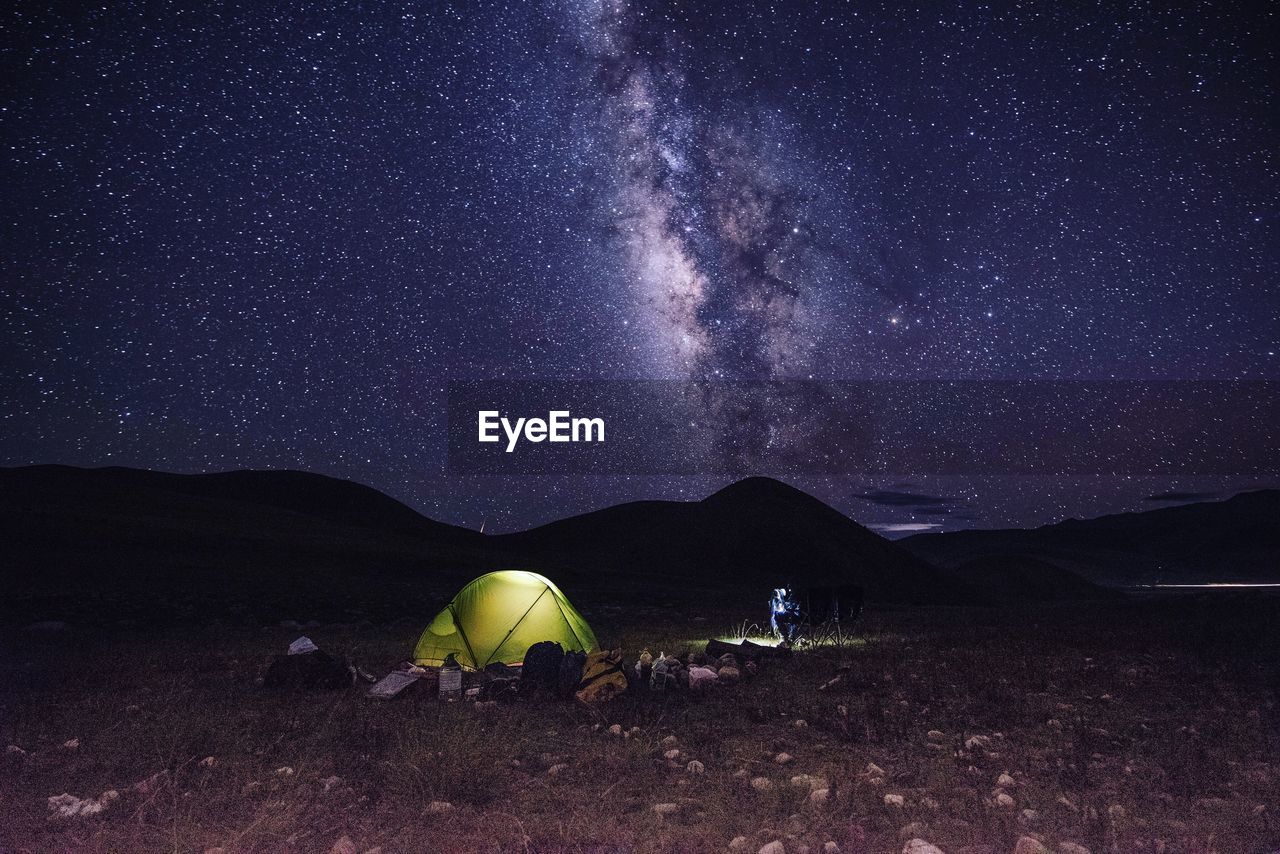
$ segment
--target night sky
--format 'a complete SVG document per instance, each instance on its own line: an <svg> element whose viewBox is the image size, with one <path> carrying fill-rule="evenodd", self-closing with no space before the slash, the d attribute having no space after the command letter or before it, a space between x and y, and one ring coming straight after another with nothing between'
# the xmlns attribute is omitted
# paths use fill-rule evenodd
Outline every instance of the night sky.
<svg viewBox="0 0 1280 854"><path fill-rule="evenodd" d="M913 9L894 3L434 3L264 10L257 4L23 5L3 13L0 108L5 196L0 311L0 464L134 465L186 472L287 466L358 479L448 522L506 530L631 498L698 498L731 479L723 476L469 477L445 475L444 392L449 379L1280 379L1274 12L1216 4L949 4ZM909 471L888 479L773 472L888 533L979 525L1027 525L1276 485L1274 477L937 477Z"/></svg>

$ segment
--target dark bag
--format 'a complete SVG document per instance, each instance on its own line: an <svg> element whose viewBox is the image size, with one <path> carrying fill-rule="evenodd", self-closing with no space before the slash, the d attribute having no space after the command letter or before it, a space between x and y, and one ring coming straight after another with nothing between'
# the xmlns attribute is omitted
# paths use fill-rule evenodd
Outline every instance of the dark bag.
<svg viewBox="0 0 1280 854"><path fill-rule="evenodd" d="M521 686L523 690L554 692L558 684L561 665L565 653L557 642L545 641L533 644L525 654L521 675Z"/></svg>
<svg viewBox="0 0 1280 854"><path fill-rule="evenodd" d="M564 698L569 698L578 690L587 656L584 652L566 652L561 662L558 677L557 693Z"/></svg>

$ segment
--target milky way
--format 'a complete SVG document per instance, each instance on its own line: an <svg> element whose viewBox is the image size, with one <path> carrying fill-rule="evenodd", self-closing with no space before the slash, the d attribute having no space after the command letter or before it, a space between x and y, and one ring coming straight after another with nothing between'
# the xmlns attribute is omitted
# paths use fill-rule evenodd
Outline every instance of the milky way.
<svg viewBox="0 0 1280 854"><path fill-rule="evenodd" d="M595 97L601 141L615 170L608 178L615 182L602 215L613 221L640 294L640 322L653 327L658 367L695 379L768 379L804 376L809 369L816 322L806 304L806 260L813 248L804 195L770 156L777 144L737 99L709 103L692 92L682 66L693 49L673 34L655 27L627 2L575 8L583 53L583 70Z"/></svg>
<svg viewBox="0 0 1280 854"><path fill-rule="evenodd" d="M860 477L841 439L810 419L818 386L843 381L1127 379L1280 379L1276 68L1271 10L1261 6L1020 4L975 6L570 0L348 6L172 3L163 9L127 0L107 7L47 4L15 7L0 35L0 184L6 188L0 243L0 463L123 464L186 471L275 466L313 470L366 482L445 520L502 530L630 498L700 497L729 479L711 464L750 469L766 452L782 462L769 470L873 525L1022 525L1145 506L1146 495L1222 494L1275 481L1270 474L1055 477L943 477L923 471ZM670 477L456 478L445 473L445 393L450 379L669 379L697 383L795 381L817 382L765 397L718 385L678 415L706 421L703 474ZM945 443L952 427L945 410L914 399L909 427ZM1017 413L979 438L994 447L1020 437ZM859 496L934 495L947 503L883 503ZM1210 412L1200 430L1215 438L1229 420ZM1079 401L1055 401L1070 416Z"/></svg>

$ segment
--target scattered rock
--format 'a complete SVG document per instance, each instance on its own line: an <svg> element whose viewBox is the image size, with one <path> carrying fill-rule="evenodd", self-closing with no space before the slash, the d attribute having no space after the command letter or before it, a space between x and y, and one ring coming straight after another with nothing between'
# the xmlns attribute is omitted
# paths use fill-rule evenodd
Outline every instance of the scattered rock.
<svg viewBox="0 0 1280 854"><path fill-rule="evenodd" d="M622 727L618 724L614 724L609 727L607 731L610 735L619 736L623 734Z"/></svg>
<svg viewBox="0 0 1280 854"><path fill-rule="evenodd" d="M691 760L686 766L686 771L691 774L700 775L705 773L705 766L701 761L695 760Z"/></svg>
<svg viewBox="0 0 1280 854"><path fill-rule="evenodd" d="M807 728L808 724L804 719L798 719L793 722L793 727L798 729L802 729Z"/></svg>
<svg viewBox="0 0 1280 854"><path fill-rule="evenodd" d="M905 841L915 838L921 838L929 832L927 825L921 822L911 822L900 829L899 833L899 837Z"/></svg>
<svg viewBox="0 0 1280 854"><path fill-rule="evenodd" d="M740 835L733 838L730 842L728 846L731 851L741 851L746 849L750 843L747 837Z"/></svg>
<svg viewBox="0 0 1280 854"><path fill-rule="evenodd" d="M1011 788L1016 785L1016 781L1007 773L1002 773L997 780L997 785L1004 788Z"/></svg>
<svg viewBox="0 0 1280 854"><path fill-rule="evenodd" d="M664 754L664 758L670 761L678 760L682 752L678 749L669 749Z"/></svg>
<svg viewBox="0 0 1280 854"><path fill-rule="evenodd" d="M824 854L840 854L841 850L839 845L834 841L827 841L823 846L823 850Z"/></svg>
<svg viewBox="0 0 1280 854"><path fill-rule="evenodd" d="M998 806L1006 808L1012 808L1015 804L1014 798L1007 793L1001 790L997 790L995 794L995 802Z"/></svg>
<svg viewBox="0 0 1280 854"><path fill-rule="evenodd" d="M661 740L660 744L664 747L669 748L677 746L679 742L677 738L673 735L669 735Z"/></svg>
<svg viewBox="0 0 1280 854"><path fill-rule="evenodd" d="M1034 837L1028 836L1022 836L1018 840L1015 846L1013 854L1052 854L1054 853L1039 840Z"/></svg>
<svg viewBox="0 0 1280 854"><path fill-rule="evenodd" d="M1022 810L1019 817L1020 823L1029 826L1034 826L1039 822L1040 818L1038 811L1028 808Z"/></svg>
<svg viewBox="0 0 1280 854"><path fill-rule="evenodd" d="M773 789L773 783L767 777L759 776L752 779L750 782L751 787L757 791L762 792L767 792Z"/></svg>
<svg viewBox="0 0 1280 854"><path fill-rule="evenodd" d="M919 838L914 838L905 842L901 854L946 854L941 849L926 840Z"/></svg>
<svg viewBox="0 0 1280 854"><path fill-rule="evenodd" d="M819 788L811 791L808 798L808 803L812 805L819 806L824 804L828 801L830 792L828 788Z"/></svg>
<svg viewBox="0 0 1280 854"><path fill-rule="evenodd" d="M323 786L323 792L327 793L336 786L341 783L341 778L335 775L333 775L321 781Z"/></svg>
<svg viewBox="0 0 1280 854"><path fill-rule="evenodd" d="M330 850L330 854L358 854L358 849L353 841L349 836L343 835L334 844Z"/></svg>
<svg viewBox="0 0 1280 854"><path fill-rule="evenodd" d="M16 745L10 744L6 749L6 755L13 756L19 758L23 758L29 755L27 751Z"/></svg>
<svg viewBox="0 0 1280 854"><path fill-rule="evenodd" d="M106 810L112 802L119 798L119 793L115 790L108 790L96 799L91 798L81 799L66 793L47 798L48 809L56 815L63 817L85 817L99 814Z"/></svg>
<svg viewBox="0 0 1280 854"><path fill-rule="evenodd" d="M659 815L668 815L676 813L679 809L679 804L668 802L655 804L652 808L653 811Z"/></svg>
<svg viewBox="0 0 1280 854"><path fill-rule="evenodd" d="M453 811L454 807L452 803L445 801L432 801L424 808L424 813L428 815L440 815L449 813Z"/></svg>
<svg viewBox="0 0 1280 854"><path fill-rule="evenodd" d="M287 766L283 766L276 769L275 774L282 777L289 777L294 775L294 768Z"/></svg>
<svg viewBox="0 0 1280 854"><path fill-rule="evenodd" d="M939 809L941 805L939 801L931 797L923 797L920 802L923 807L932 811L935 811Z"/></svg>
<svg viewBox="0 0 1280 854"><path fill-rule="evenodd" d="M944 732L937 730L931 730L927 732L927 740L934 742L941 742L944 738Z"/></svg>
<svg viewBox="0 0 1280 854"><path fill-rule="evenodd" d="M211 768L217 766L217 759L212 756L208 756L202 760L199 764L204 767Z"/></svg>
<svg viewBox="0 0 1280 854"><path fill-rule="evenodd" d="M890 806L900 808L904 807L905 801L903 795L890 793L885 795L884 796L883 800L886 806Z"/></svg>
<svg viewBox="0 0 1280 854"><path fill-rule="evenodd" d="M1085 846L1069 841L1059 842L1058 851L1059 854L1091 854L1090 850Z"/></svg>
<svg viewBox="0 0 1280 854"><path fill-rule="evenodd" d="M774 762L779 765L785 765L789 764L793 761L793 757L789 754L785 752L779 752L774 758Z"/></svg>
<svg viewBox="0 0 1280 854"><path fill-rule="evenodd" d="M1108 815L1112 822L1119 822L1124 820L1128 816L1126 811L1120 804L1114 804L1108 807Z"/></svg>
<svg viewBox="0 0 1280 854"><path fill-rule="evenodd" d="M1074 802L1065 795L1060 795L1056 800L1056 802L1073 812L1078 812L1079 808Z"/></svg>
<svg viewBox="0 0 1280 854"><path fill-rule="evenodd" d="M569 768L568 763L557 763L548 768L547 773L550 776L556 776Z"/></svg>
<svg viewBox="0 0 1280 854"><path fill-rule="evenodd" d="M824 778L806 774L799 774L791 777L790 781L791 785L798 788L808 788L812 791L818 789L825 788L829 788L829 782Z"/></svg>
<svg viewBox="0 0 1280 854"><path fill-rule="evenodd" d="M964 743L966 749L970 750L979 749L987 749L990 745L991 741L991 737L986 735L974 735L966 739Z"/></svg>
<svg viewBox="0 0 1280 854"><path fill-rule="evenodd" d="M73 738L66 741L62 744L63 749L74 750L80 746L80 740L77 738Z"/></svg>
<svg viewBox="0 0 1280 854"><path fill-rule="evenodd" d="M757 854L785 854L785 847L781 840L775 840L766 844L759 849Z"/></svg>

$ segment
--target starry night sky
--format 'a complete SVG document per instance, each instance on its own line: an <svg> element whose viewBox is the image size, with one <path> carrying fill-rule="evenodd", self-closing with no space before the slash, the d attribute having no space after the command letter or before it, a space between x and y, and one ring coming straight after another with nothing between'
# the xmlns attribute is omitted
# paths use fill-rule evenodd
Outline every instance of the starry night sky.
<svg viewBox="0 0 1280 854"><path fill-rule="evenodd" d="M633 497L700 498L728 477L493 477L445 475L444 394L449 379L1280 379L1274 12L1216 4L982 4L510 2L436 3L264 9L258 4L25 5L6 11L0 40L4 290L0 300L0 464L136 465L184 472L285 466L359 479L445 521L506 530ZM884 531L1031 524L1274 485L1274 477L894 477L774 473Z"/></svg>

